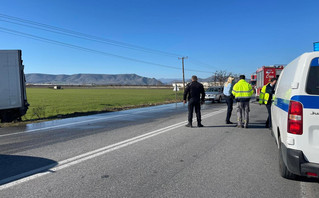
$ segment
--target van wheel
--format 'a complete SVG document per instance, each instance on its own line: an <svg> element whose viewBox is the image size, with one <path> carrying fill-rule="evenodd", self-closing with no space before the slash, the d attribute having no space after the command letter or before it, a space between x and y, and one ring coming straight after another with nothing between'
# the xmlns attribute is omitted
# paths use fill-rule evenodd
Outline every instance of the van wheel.
<svg viewBox="0 0 319 198"><path fill-rule="evenodd" d="M290 179L295 179L296 177L296 175L290 172L285 164L283 160L281 145L281 141L279 136L279 142L278 140L279 147L278 152L279 150L279 168L280 174L283 178Z"/></svg>

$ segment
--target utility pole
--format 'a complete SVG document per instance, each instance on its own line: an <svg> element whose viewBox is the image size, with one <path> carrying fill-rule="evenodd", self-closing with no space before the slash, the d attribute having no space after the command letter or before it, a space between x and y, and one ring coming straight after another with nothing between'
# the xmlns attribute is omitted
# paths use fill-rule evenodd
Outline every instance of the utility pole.
<svg viewBox="0 0 319 198"><path fill-rule="evenodd" d="M181 58L182 62L182 66L183 80L183 91L185 91L185 80L184 67L184 59L187 59L189 57L185 56L187 57L183 57L179 58L181 57L177 58L180 60Z"/></svg>

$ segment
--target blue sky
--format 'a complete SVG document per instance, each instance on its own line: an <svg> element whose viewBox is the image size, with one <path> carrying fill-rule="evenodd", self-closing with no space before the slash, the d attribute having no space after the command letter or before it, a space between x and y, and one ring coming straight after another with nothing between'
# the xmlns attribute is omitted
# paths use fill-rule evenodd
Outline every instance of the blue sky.
<svg viewBox="0 0 319 198"><path fill-rule="evenodd" d="M142 76L160 78L182 78L180 56L189 56L185 61L185 74L187 79L194 74L202 78L211 77L216 70L223 70L234 73L250 75L263 65L286 64L303 53L313 50L313 42L319 41L318 9L319 5L319 0L270 0L266 1L250 0L230 0L226 1L214 0L94 0L87 1L63 0L2 0L0 8L0 39L1 49L22 49L26 73L67 74L87 73L104 74L115 74L134 73ZM171 54L163 54L156 51L150 51L134 50L116 46L94 41L85 40L25 26L26 24L20 21L24 26L17 25L17 18L49 25L144 48L166 52ZM20 36L26 34L60 42L69 46L67 47ZM16 18L9 20L9 16Z"/></svg>

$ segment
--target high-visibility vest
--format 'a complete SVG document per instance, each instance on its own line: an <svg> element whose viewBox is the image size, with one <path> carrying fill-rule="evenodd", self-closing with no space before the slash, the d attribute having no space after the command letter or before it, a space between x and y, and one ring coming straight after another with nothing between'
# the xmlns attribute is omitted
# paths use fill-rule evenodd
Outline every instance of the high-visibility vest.
<svg viewBox="0 0 319 198"><path fill-rule="evenodd" d="M250 84L248 83L243 79L240 80L235 84L233 88L232 93L235 97L236 98L251 98L251 97L253 94L253 90Z"/></svg>
<svg viewBox="0 0 319 198"><path fill-rule="evenodd" d="M270 96L269 93L266 93L266 88L269 83L265 85L264 85L262 89L261 90L259 97L259 104L267 104Z"/></svg>

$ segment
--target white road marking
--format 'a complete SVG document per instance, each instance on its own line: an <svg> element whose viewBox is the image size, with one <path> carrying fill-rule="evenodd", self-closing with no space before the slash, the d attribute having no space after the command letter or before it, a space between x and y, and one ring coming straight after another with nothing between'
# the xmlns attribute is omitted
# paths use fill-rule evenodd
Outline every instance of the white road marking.
<svg viewBox="0 0 319 198"><path fill-rule="evenodd" d="M43 176L77 164L82 162L102 155L119 149L139 142L144 140L175 129L185 125L188 121L184 121L154 131L119 142L102 148L73 157L59 162L56 167L52 168L51 169L52 165L50 165L33 170L14 176L1 180L0 181L0 191L14 186ZM203 119L213 116L226 111L226 109L222 109L202 116Z"/></svg>
<svg viewBox="0 0 319 198"><path fill-rule="evenodd" d="M134 115L134 114L138 114L142 113L149 112L157 110L165 109L168 107L164 107L162 108L158 108L145 111L142 111L134 112L130 114L117 115L113 116L99 118L87 120L75 122L64 124L54 126L46 127L30 130L13 133L1 135L0 136L1 137L11 136L21 134L28 134L33 133L39 131L51 129L64 127L69 126L86 123L89 122L93 122L101 120L106 120L120 117Z"/></svg>

